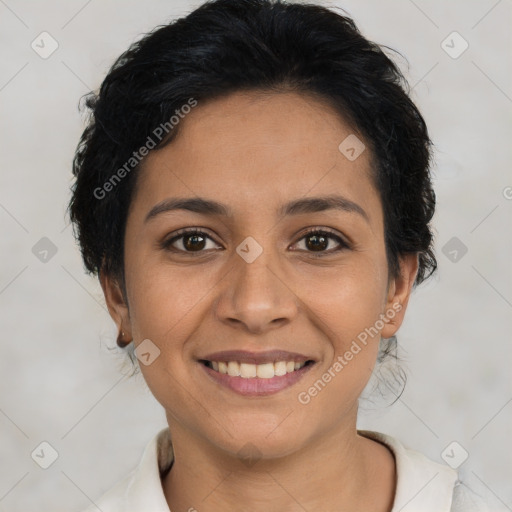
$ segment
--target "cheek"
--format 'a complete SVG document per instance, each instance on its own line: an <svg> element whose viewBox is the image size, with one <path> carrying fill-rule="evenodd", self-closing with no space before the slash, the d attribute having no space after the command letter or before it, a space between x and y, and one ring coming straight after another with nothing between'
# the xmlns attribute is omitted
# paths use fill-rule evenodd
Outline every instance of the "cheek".
<svg viewBox="0 0 512 512"><path fill-rule="evenodd" d="M151 392L166 410L187 411L186 404L190 397L186 390L190 377L189 373L190 369L187 352L187 341L198 325L198 318L203 314L205 290L211 288L200 272L184 271L161 264L152 264L148 263L134 272L129 286L132 299L130 303L130 317L135 346L148 339L156 346L157 357L148 365L140 364L140 370Z"/></svg>
<svg viewBox="0 0 512 512"><path fill-rule="evenodd" d="M380 327L379 320L385 295L385 285L378 275L386 275L379 270L379 265L367 265L360 271L354 269L340 273L337 278L328 279L322 282L317 281L317 287L308 287L307 295L309 302L315 306L314 312L322 330L329 337L325 352L327 357L318 371L304 382L299 391L298 400L313 416L317 415L322 417L326 425L331 425L357 402L358 398L371 377L378 353L380 338Z"/></svg>
<svg viewBox="0 0 512 512"><path fill-rule="evenodd" d="M356 264L339 266L322 273L316 272L302 275L300 279L300 293L305 307L322 322L323 327L329 330L328 334L334 342L337 351L344 349L344 346L366 328L374 325L380 314L386 297L385 269L382 262L370 258L358 256L361 260Z"/></svg>
<svg viewBox="0 0 512 512"><path fill-rule="evenodd" d="M311 403L310 411L323 416L327 423L336 421L339 416L356 402L371 376L378 353L381 327L378 323L386 294L386 262L380 258L373 258L366 254L358 260L358 264L342 266L329 276L308 279L301 281L307 302L315 308L310 312L315 314L319 327L328 338L324 346L326 358L318 372L307 379L300 391L299 400L301 404Z"/></svg>
<svg viewBox="0 0 512 512"><path fill-rule="evenodd" d="M189 385L191 356L188 341L194 338L194 333L211 312L212 300L224 272L215 272L208 265L172 266L161 261L155 261L148 255L144 265L132 265L131 281L127 284L130 296L130 320L136 347L144 340L148 339L157 346L158 357L149 365L139 364L141 371L154 396L164 407L179 410L187 410L183 406L190 398L186 391Z"/></svg>
<svg viewBox="0 0 512 512"><path fill-rule="evenodd" d="M132 279L129 284L131 297L130 306L130 313L134 337L138 339L149 338L159 342L172 343L174 338L173 333L183 331L188 322L201 310L203 302L208 299L208 289L213 292L216 281L212 272L204 272L198 267L173 267L161 263L153 264L147 263L132 274Z"/></svg>

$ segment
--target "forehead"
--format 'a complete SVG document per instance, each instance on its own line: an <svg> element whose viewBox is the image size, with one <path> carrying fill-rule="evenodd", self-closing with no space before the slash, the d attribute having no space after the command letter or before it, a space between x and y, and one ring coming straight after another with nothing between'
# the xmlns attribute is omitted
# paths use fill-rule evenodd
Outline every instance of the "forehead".
<svg viewBox="0 0 512 512"><path fill-rule="evenodd" d="M366 210L379 209L380 203L371 178L371 153L365 148L357 158L350 160L340 147L344 140L360 142L357 151L361 151L363 142L350 125L328 104L310 96L294 93L239 92L220 98L201 103L180 120L179 136L162 149L151 152L143 163L137 186L137 203L147 210L166 197L209 197L231 206L232 211L241 213L257 207L258 211L276 208L292 199L338 193L360 204Z"/></svg>

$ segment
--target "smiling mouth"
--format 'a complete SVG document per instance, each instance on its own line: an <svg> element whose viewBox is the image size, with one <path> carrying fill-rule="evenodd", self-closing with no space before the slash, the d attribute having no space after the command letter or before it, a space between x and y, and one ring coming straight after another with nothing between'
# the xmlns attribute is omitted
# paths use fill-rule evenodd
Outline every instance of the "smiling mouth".
<svg viewBox="0 0 512 512"><path fill-rule="evenodd" d="M235 361L218 361L200 360L201 363L215 372L233 377L240 377L246 379L252 379L256 378L263 379L269 379L276 377L283 376L301 369L306 366L314 364L314 360L309 360L301 362L289 361L283 361L269 362L260 364L242 363Z"/></svg>

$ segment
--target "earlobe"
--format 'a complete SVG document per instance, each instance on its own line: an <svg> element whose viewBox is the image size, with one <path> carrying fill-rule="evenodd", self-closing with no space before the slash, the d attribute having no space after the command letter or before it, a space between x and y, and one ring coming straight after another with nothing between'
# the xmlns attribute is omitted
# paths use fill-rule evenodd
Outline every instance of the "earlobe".
<svg viewBox="0 0 512 512"><path fill-rule="evenodd" d="M117 325L119 332L126 336L131 340L131 327L128 307L118 281L112 276L101 270L99 277L100 283L102 288L109 313L111 317ZM119 344L119 337L118 339L118 346Z"/></svg>
<svg viewBox="0 0 512 512"><path fill-rule="evenodd" d="M382 330L381 335L384 338L390 338L397 332L403 321L408 302L417 274L419 262L417 252L400 256L400 275L392 279L388 288L388 294L384 313L387 319L386 324Z"/></svg>

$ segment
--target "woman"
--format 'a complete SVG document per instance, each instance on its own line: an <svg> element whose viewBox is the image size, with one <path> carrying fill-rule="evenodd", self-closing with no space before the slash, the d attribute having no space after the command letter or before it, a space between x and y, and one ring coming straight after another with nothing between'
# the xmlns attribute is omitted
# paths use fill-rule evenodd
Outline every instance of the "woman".
<svg viewBox="0 0 512 512"><path fill-rule="evenodd" d="M418 512L481 511L486 507L458 478L453 469L436 463L382 433L356 430L358 400L378 360L391 356L412 289L436 270L430 225L436 203L429 172L431 142L422 116L407 95L405 78L378 46L361 36L353 21L322 7L263 0L217 0L203 5L184 18L158 28L135 44L116 61L97 94L87 100L93 116L80 141L74 161L75 183L69 209L87 270L99 276L110 313L119 330L118 345L132 347L150 390L164 408L168 424L148 445L137 468L91 506L90 511L205 511L234 510Z"/></svg>

